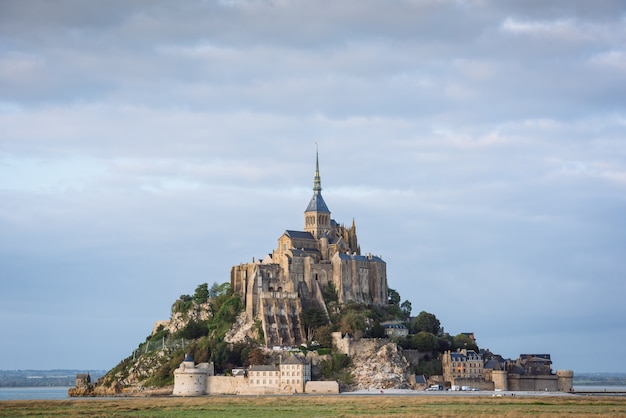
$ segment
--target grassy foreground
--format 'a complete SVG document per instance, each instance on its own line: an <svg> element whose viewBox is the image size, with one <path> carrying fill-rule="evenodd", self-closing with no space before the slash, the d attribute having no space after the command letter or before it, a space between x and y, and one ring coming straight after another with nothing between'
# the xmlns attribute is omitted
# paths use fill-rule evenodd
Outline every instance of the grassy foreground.
<svg viewBox="0 0 626 418"><path fill-rule="evenodd" d="M626 398L610 397L521 397L510 398L442 396L310 396L229 397L175 398L171 397L151 398L81 399L45 401L0 401L0 417L49 417L53 416L76 417L80 416L99 417L235 417L273 418L290 417L451 417L463 416L486 417L562 417L626 417Z"/></svg>

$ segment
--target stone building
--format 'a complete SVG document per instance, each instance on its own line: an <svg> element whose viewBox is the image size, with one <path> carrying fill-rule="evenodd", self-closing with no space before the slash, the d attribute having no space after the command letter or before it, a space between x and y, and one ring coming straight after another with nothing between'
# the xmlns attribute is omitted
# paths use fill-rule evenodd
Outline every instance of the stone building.
<svg viewBox="0 0 626 418"><path fill-rule="evenodd" d="M449 350L442 355L442 364L444 380L451 382L453 382L459 379L470 379L483 378L483 360L481 354L477 353L473 350L462 349L462 350L456 352L452 352Z"/></svg>
<svg viewBox="0 0 626 418"><path fill-rule="evenodd" d="M247 395L254 394L305 393L308 389L308 393L338 393L338 387L336 382L311 382L311 363L291 355L277 365L252 365L241 374L230 376L215 376L214 372L213 363L201 363L195 366L192 358L188 355L174 373L174 382L173 396L193 396L238 394Z"/></svg>
<svg viewBox="0 0 626 418"><path fill-rule="evenodd" d="M521 354L517 360L504 359L500 356L485 352L477 353L471 350L460 350L456 352L447 351L442 357L443 379L447 385L456 386L469 386L485 390L538 391L563 391L568 392L573 390L573 372L569 370L558 370L554 374L551 367L552 362L549 354Z"/></svg>
<svg viewBox="0 0 626 418"><path fill-rule="evenodd" d="M409 332L408 328L404 324L395 322L390 322L388 323L382 323L383 328L386 336L390 338L402 338L408 336Z"/></svg>
<svg viewBox="0 0 626 418"><path fill-rule="evenodd" d="M314 177L313 195L304 212L304 230L286 230L278 239L277 247L263 259L231 267L231 280L232 290L240 295L246 308L247 321L261 320L266 346L294 346L304 342L305 338L299 315L303 308L315 306L328 313L322 293L330 286L336 290L339 303L353 302L380 305L388 303L388 291L386 271L386 264L380 257L369 254L362 255L357 238L355 221L348 228L332 219L331 213L323 198L319 168L319 159L316 154L316 165Z"/></svg>
<svg viewBox="0 0 626 418"><path fill-rule="evenodd" d="M309 363L304 363L292 356L291 356L277 365L251 365L248 370L248 379L250 387L272 388L277 391L288 393L303 393L306 383L311 380L311 367Z"/></svg>

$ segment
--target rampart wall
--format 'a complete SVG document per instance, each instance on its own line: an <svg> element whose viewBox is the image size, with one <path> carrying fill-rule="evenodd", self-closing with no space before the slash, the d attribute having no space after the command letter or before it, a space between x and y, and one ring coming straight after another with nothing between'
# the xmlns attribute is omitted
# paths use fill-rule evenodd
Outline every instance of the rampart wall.
<svg viewBox="0 0 626 418"><path fill-rule="evenodd" d="M517 374L509 373L507 378L508 388L509 391L558 391L558 377L555 375L546 375L526 376Z"/></svg>

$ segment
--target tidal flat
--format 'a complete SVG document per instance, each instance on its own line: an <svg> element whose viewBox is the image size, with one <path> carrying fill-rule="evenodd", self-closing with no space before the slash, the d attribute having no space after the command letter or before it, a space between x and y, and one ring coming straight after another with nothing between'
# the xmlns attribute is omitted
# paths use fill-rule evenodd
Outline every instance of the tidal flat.
<svg viewBox="0 0 626 418"><path fill-rule="evenodd" d="M505 397L479 396L472 397L442 396L318 396L304 395L300 396L230 396L187 398L167 397L134 398L7 401L0 401L0 417L50 417L54 416L75 417L227 417L281 418L310 417L450 417L458 416L492 417L626 417L626 397L585 396Z"/></svg>

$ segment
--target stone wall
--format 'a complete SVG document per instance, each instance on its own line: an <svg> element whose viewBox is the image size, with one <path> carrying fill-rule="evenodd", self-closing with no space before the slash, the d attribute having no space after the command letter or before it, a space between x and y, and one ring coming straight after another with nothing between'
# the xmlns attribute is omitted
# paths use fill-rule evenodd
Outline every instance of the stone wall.
<svg viewBox="0 0 626 418"><path fill-rule="evenodd" d="M253 389L248 384L248 379L243 376L206 376L206 394L211 395L227 395L248 394L252 394ZM263 394L263 391L259 387L258 394Z"/></svg>
<svg viewBox="0 0 626 418"><path fill-rule="evenodd" d="M517 374L509 373L507 378L508 390L511 391L558 391L558 377L555 375L549 375L527 376Z"/></svg>
<svg viewBox="0 0 626 418"><path fill-rule="evenodd" d="M459 386L468 386L472 388L477 388L481 390L488 391L494 391L494 383L485 380L481 378L455 378L453 384Z"/></svg>
<svg viewBox="0 0 626 418"><path fill-rule="evenodd" d="M417 350L413 349L403 349L402 352L404 356L409 362L410 364L414 366L419 364L422 359L426 356L430 356L431 354L432 353L425 352L421 352Z"/></svg>

